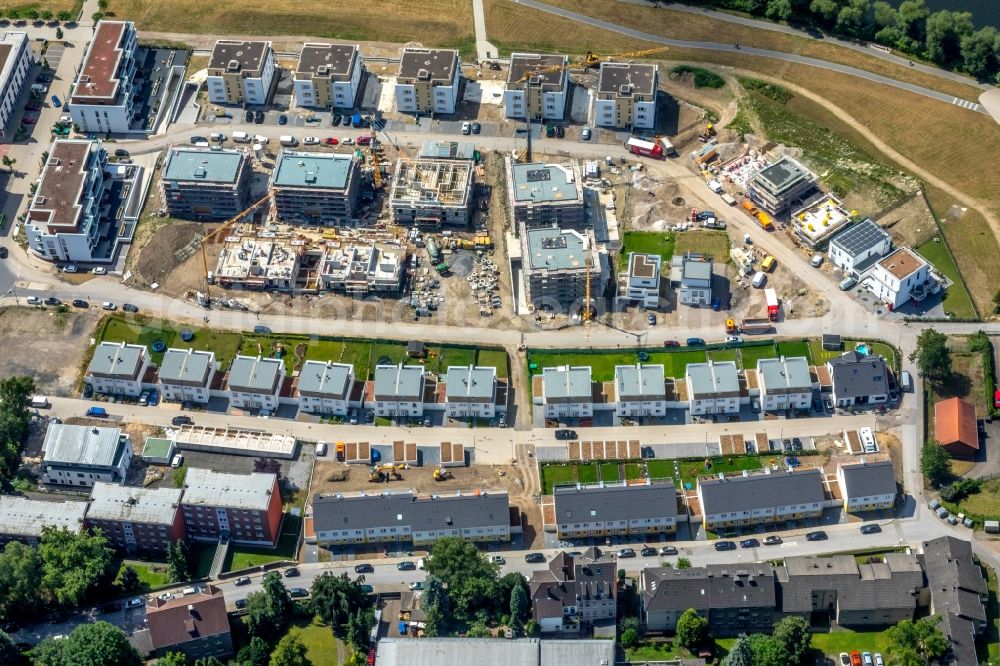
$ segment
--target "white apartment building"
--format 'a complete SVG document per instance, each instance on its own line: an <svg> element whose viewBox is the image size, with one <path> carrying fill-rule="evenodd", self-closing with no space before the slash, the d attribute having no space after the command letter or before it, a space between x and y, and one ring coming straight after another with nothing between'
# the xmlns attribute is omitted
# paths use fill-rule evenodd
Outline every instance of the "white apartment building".
<svg viewBox="0 0 1000 666"><path fill-rule="evenodd" d="M166 401L205 403L209 401L213 381L219 368L213 352L170 348L165 353L159 369L159 387L163 397Z"/></svg>
<svg viewBox="0 0 1000 666"><path fill-rule="evenodd" d="M496 415L497 409L496 401L497 393L497 373L495 367L450 366L446 374L445 413L450 418L478 417L491 419Z"/></svg>
<svg viewBox="0 0 1000 666"><path fill-rule="evenodd" d="M588 418L593 416L594 408L592 378L592 368L588 366L560 366L544 368L541 375L536 375L533 380L533 403L541 406L545 419L574 418Z"/></svg>
<svg viewBox="0 0 1000 666"><path fill-rule="evenodd" d="M793 409L810 409L813 393L813 386L807 359L803 357L781 358L759 359L757 365L757 372L760 388L760 398L763 412Z"/></svg>
<svg viewBox="0 0 1000 666"><path fill-rule="evenodd" d="M86 380L93 388L96 393L111 395L139 396L143 389L142 385L149 365L149 357L145 346L130 344L123 342L105 342L98 344L88 368Z"/></svg>
<svg viewBox="0 0 1000 666"><path fill-rule="evenodd" d="M0 136L7 136L6 128L11 117L15 114L23 87L29 70L33 62L33 58L26 33L20 32L5 32L0 38Z"/></svg>
<svg viewBox="0 0 1000 666"><path fill-rule="evenodd" d="M280 359L238 355L233 361L229 371L228 384L231 406L241 409L259 410L267 412L272 412L277 409L281 390L285 375L284 362Z"/></svg>
<svg viewBox="0 0 1000 666"><path fill-rule="evenodd" d="M892 240L890 234L869 218L846 229L833 238L829 244L828 255L831 262L847 274L858 278L871 267L874 262L888 254L892 248Z"/></svg>
<svg viewBox="0 0 1000 666"><path fill-rule="evenodd" d="M594 105L594 122L597 126L616 128L650 129L655 127L656 97L658 86L658 70L657 65L621 62L601 62Z"/></svg>
<svg viewBox="0 0 1000 666"><path fill-rule="evenodd" d="M325 109L349 109L353 108L362 83L364 68L357 45L318 43L306 43L303 47L294 74L294 87L296 104L301 107Z"/></svg>
<svg viewBox="0 0 1000 666"><path fill-rule="evenodd" d="M425 376L422 366L410 366L401 364L395 365L380 365L375 368L373 393L374 409L377 416L390 417L404 416L417 417L423 415Z"/></svg>
<svg viewBox="0 0 1000 666"><path fill-rule="evenodd" d="M215 104L234 105L260 105L267 104L270 98L273 79L277 68L275 56L270 41L252 41L218 40L215 45L208 65L206 82L209 101Z"/></svg>
<svg viewBox="0 0 1000 666"><path fill-rule="evenodd" d="M396 82L395 94L398 111L402 113L427 114L451 114L455 112L460 88L461 64L458 51L447 49L430 49L414 47L407 47L402 50Z"/></svg>
<svg viewBox="0 0 1000 666"><path fill-rule="evenodd" d="M864 286L892 311L911 300L921 301L937 286L930 274L930 267L927 261L908 248L898 249L875 264L865 279Z"/></svg>
<svg viewBox="0 0 1000 666"><path fill-rule="evenodd" d="M137 33L133 22L103 20L98 23L92 39L87 49L69 100L71 120L83 131L99 134L129 132L136 112L134 83L136 68Z"/></svg>
<svg viewBox="0 0 1000 666"><path fill-rule="evenodd" d="M42 449L42 481L46 483L89 488L99 481L121 484L125 482L127 472L133 456L133 450L129 437L119 429L59 424L49 424Z"/></svg>
<svg viewBox="0 0 1000 666"><path fill-rule="evenodd" d="M616 404L615 408L617 417L628 417L664 416L666 412L665 370L663 365L637 365L616 366L614 383Z"/></svg>
<svg viewBox="0 0 1000 666"><path fill-rule="evenodd" d="M624 302L638 303L645 308L657 308L659 304L660 283L662 260L661 255L636 253L629 253L628 268L627 273L621 277L619 287L619 296Z"/></svg>
<svg viewBox="0 0 1000 666"><path fill-rule="evenodd" d="M720 414L739 413L740 393L738 371L734 361L716 363L709 361L705 363L693 363L686 366L686 379L689 397L691 415Z"/></svg>
<svg viewBox="0 0 1000 666"><path fill-rule="evenodd" d="M354 365L312 360L305 362L299 375L297 389L300 410L307 413L326 414L344 416L349 412L351 396L355 382Z"/></svg>
<svg viewBox="0 0 1000 666"><path fill-rule="evenodd" d="M564 55L545 55L522 53L513 53L511 57L508 77L503 98L504 113L507 118L524 119L530 114L531 120L563 120L569 87L568 64L568 57Z"/></svg>

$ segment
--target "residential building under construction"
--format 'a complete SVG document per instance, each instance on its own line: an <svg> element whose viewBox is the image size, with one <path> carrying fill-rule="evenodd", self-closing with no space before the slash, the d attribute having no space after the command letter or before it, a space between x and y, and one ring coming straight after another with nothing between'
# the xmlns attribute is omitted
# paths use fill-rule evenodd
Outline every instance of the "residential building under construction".
<svg viewBox="0 0 1000 666"><path fill-rule="evenodd" d="M512 213L512 222L515 233L523 234L522 229L530 229L557 226L562 229L583 229L585 222L584 194L579 166L575 162L566 164L516 163L508 156L505 164L507 179L508 206Z"/></svg>
<svg viewBox="0 0 1000 666"><path fill-rule="evenodd" d="M214 280L223 287L259 290L273 289L290 291L294 289L299 270L300 257L304 249L304 243L300 241L286 241L273 238L260 238L248 236L242 236L228 241L220 255L214 276Z"/></svg>
<svg viewBox="0 0 1000 666"><path fill-rule="evenodd" d="M354 216L360 178L359 160L352 154L317 153L282 150L279 154L271 178L270 186L273 194L275 214L279 221L313 225L328 226L348 223Z"/></svg>
<svg viewBox="0 0 1000 666"><path fill-rule="evenodd" d="M252 180L252 170L248 154L241 150L213 150L182 146L173 146L168 151L162 171L160 185L162 199L170 217L193 220L224 220L235 216L245 209Z"/></svg>
<svg viewBox="0 0 1000 666"><path fill-rule="evenodd" d="M443 225L468 225L472 198L472 163L464 160L408 159L400 158L397 163L391 189L390 204L394 223L401 225L415 225L428 228L437 228Z"/></svg>
<svg viewBox="0 0 1000 666"><path fill-rule="evenodd" d="M397 294L401 289L403 273L402 251L391 252L380 248L373 243L369 245L347 245L336 248L328 248L322 262L321 278L322 289L362 296L370 293Z"/></svg>
<svg viewBox="0 0 1000 666"><path fill-rule="evenodd" d="M580 231L550 227L523 230L521 239L522 263L526 292L526 303L536 311L574 312L583 307L589 289L592 304L603 297L609 274L606 255L598 250L592 231Z"/></svg>

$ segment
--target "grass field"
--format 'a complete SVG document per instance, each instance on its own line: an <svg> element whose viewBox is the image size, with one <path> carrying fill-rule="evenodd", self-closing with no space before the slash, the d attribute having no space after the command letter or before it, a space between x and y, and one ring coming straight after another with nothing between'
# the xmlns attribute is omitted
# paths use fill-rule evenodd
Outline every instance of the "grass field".
<svg viewBox="0 0 1000 666"><path fill-rule="evenodd" d="M155 589L166 585L170 583L169 577L166 564L132 560L123 560L120 564L118 574L116 574L116 578L126 566L132 567L136 572L140 581L146 589Z"/></svg>
<svg viewBox="0 0 1000 666"><path fill-rule="evenodd" d="M812 646L825 655L835 657L841 652L849 652L856 650L862 652L881 652L884 657L887 653L888 641L885 632L878 631L866 632L838 631L824 633L812 633Z"/></svg>
<svg viewBox="0 0 1000 666"><path fill-rule="evenodd" d="M676 660L693 658L690 652L678 644L676 640L660 642L644 642L633 648L626 651L626 655L630 663L675 661Z"/></svg>
<svg viewBox="0 0 1000 666"><path fill-rule="evenodd" d="M605 482L616 482L620 481L619 465L616 463L604 463L600 465L600 481Z"/></svg>
<svg viewBox="0 0 1000 666"><path fill-rule="evenodd" d="M322 622L317 616L311 620L301 619L294 620L289 632L297 635L307 650L307 663L316 664L338 664L338 655L343 647L339 640L334 636L330 627Z"/></svg>
<svg viewBox="0 0 1000 666"><path fill-rule="evenodd" d="M552 465L544 465L541 470L542 494L547 495L552 494L552 490L555 485L571 484L576 483L577 479L576 474L576 465L570 464L556 464Z"/></svg>
<svg viewBox="0 0 1000 666"><path fill-rule="evenodd" d="M47 10L52 11L54 15L62 11L69 11L75 21L83 4L83 0L49 0L33 2L28 2L16 0L0 0L0 16L7 15L10 10L17 10L21 12L22 18L27 18L26 13L33 9L37 9L41 11Z"/></svg>
<svg viewBox="0 0 1000 666"><path fill-rule="evenodd" d="M619 271L627 270L628 257L630 253L655 254L661 256L661 275L669 275L670 260L673 255L675 246L675 234L671 232L660 232L626 231L624 235L621 253L619 257Z"/></svg>
<svg viewBox="0 0 1000 666"><path fill-rule="evenodd" d="M722 88L725 84L725 79L714 71L688 65L683 65L672 68L671 73L680 75L693 74L693 81L696 88L706 88L715 89Z"/></svg>
<svg viewBox="0 0 1000 666"><path fill-rule="evenodd" d="M674 252L680 255L686 252L700 253L712 256L714 262L725 264L729 261L730 240L726 231L720 231L700 230L696 231L683 231L676 234Z"/></svg>
<svg viewBox="0 0 1000 666"><path fill-rule="evenodd" d="M225 369L239 351L241 337L239 334L197 327L176 327L159 319L154 325L153 320L143 317L126 317L122 315L113 315L106 318L98 325L95 337L99 341L122 341L149 346L158 339L164 342L167 347L189 348L215 352L216 358ZM189 330L195 335L191 342L184 342L179 338L182 328ZM161 363L163 354L150 351L151 360L157 364Z"/></svg>
<svg viewBox="0 0 1000 666"><path fill-rule="evenodd" d="M945 243L931 239L931 240L914 249L944 275L955 282L947 291L943 302L943 306L946 313L951 312L955 317L964 318L975 318L977 314L968 291L956 264Z"/></svg>
<svg viewBox="0 0 1000 666"><path fill-rule="evenodd" d="M223 567L223 571L237 571L274 562L285 560L295 560L298 537L301 526L301 518L286 513L282 527L282 532L275 548L259 548L237 545L231 547Z"/></svg>
<svg viewBox="0 0 1000 666"><path fill-rule="evenodd" d="M1000 479L992 479L984 481L980 492L968 496L961 504L962 509L971 513L993 518L1000 517Z"/></svg>
<svg viewBox="0 0 1000 666"><path fill-rule="evenodd" d="M577 482L584 484L595 484L599 479L599 463L591 463L593 464L578 465L576 470Z"/></svg>
<svg viewBox="0 0 1000 666"><path fill-rule="evenodd" d="M836 357L854 348L858 340L843 339L843 349L838 351L829 351L823 350L821 340L809 340L807 344L809 348L809 356L816 365L824 364L831 359ZM895 367L896 363L894 350L888 344L877 342L864 342L869 345L873 354L883 356L891 366Z"/></svg>
<svg viewBox="0 0 1000 666"><path fill-rule="evenodd" d="M694 487L696 479L700 476L739 472L746 470L758 470L762 468L761 458L754 456L732 456L728 457L717 457L711 458L707 466L704 461L690 461L680 462L680 483L683 488ZM671 473L677 483L679 479Z"/></svg>

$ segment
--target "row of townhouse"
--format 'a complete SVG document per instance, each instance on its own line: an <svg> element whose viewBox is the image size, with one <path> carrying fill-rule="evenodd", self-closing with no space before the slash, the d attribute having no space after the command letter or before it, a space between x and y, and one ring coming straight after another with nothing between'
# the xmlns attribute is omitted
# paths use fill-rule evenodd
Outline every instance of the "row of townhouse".
<svg viewBox="0 0 1000 666"><path fill-rule="evenodd" d="M124 343L102 342L97 347L88 368L87 381L98 394L137 396L144 390L158 389L167 401L206 403L213 397L228 398L231 406L240 409L274 411L281 404L296 404L303 413L344 416L353 408L368 408L381 417L420 417L427 410L442 410L451 418L477 417L492 418L506 411L507 393L506 382L498 378L496 368L477 366L450 366L444 376L444 391L439 391L439 382L420 365L377 365L371 382L358 379L351 364L314 360L306 361L296 374L288 376L282 359L237 355L227 371L223 371L213 352L172 348L165 351L160 367L154 367L146 346Z"/></svg>
<svg viewBox="0 0 1000 666"><path fill-rule="evenodd" d="M100 480L88 485L90 492L88 501L49 502L10 496L0 496L0 543L17 540L31 544L37 543L45 527L64 528L76 533L86 528L100 528L113 547L125 552L163 553L173 541L188 539L213 542L224 536L237 543L259 546L274 546L280 534L282 507L277 475L264 473L228 474L197 468L189 468L181 488L125 486L120 482ZM43 466L50 464L43 455Z"/></svg>
<svg viewBox="0 0 1000 666"><path fill-rule="evenodd" d="M668 409L687 408L693 415L734 414L757 397L764 412L809 408L817 391L828 390L836 406L883 404L889 401L890 374L884 359L851 351L831 360L820 368L810 367L805 357L760 359L755 370L740 372L735 362L708 362L687 364L683 381L666 378L663 364L616 366L613 382L605 384L593 382L591 366L558 366L545 368L533 378L533 401L547 419L592 417L595 409L613 409L618 417L663 417Z"/></svg>

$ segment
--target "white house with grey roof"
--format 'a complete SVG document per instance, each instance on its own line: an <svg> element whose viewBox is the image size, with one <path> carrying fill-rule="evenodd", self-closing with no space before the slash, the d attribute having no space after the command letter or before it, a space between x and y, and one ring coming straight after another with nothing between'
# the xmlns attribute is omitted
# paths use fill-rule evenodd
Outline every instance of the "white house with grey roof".
<svg viewBox="0 0 1000 666"><path fill-rule="evenodd" d="M697 493L702 512L704 528L708 529L741 526L817 517L822 514L824 502L823 476L820 469L812 468L798 471L771 471L727 477L703 477L698 479Z"/></svg>
<svg viewBox="0 0 1000 666"><path fill-rule="evenodd" d="M159 387L164 399L170 401L206 404L210 398L212 382L219 368L214 352L189 349L170 348L165 353L159 369Z"/></svg>
<svg viewBox="0 0 1000 666"><path fill-rule="evenodd" d="M588 418L593 416L594 408L592 370L591 366L557 366L543 369L540 380L536 380L533 402L542 407L544 418L548 419L571 418Z"/></svg>
<svg viewBox="0 0 1000 666"><path fill-rule="evenodd" d="M779 358L759 359L757 365L757 372L760 389L761 406L764 411L777 411L793 409L809 409L813 394L813 383L810 374L808 360L804 357L795 357L787 358L783 356Z"/></svg>
<svg viewBox="0 0 1000 666"><path fill-rule="evenodd" d="M699 307L710 305L712 298L712 280L713 276L712 259L704 255L692 253L686 253L682 256L675 255L671 260L671 270L670 277L671 283L678 288L678 302L684 305Z"/></svg>
<svg viewBox="0 0 1000 666"><path fill-rule="evenodd" d="M273 411L278 408L280 393L285 374L284 362L280 359L239 355L233 360L228 377L228 386L231 406L241 409L251 409Z"/></svg>
<svg viewBox="0 0 1000 666"><path fill-rule="evenodd" d="M300 410L307 413L328 414L343 416L347 414L355 379L353 364L337 363L311 360L305 362L299 375L297 390Z"/></svg>
<svg viewBox="0 0 1000 666"><path fill-rule="evenodd" d="M553 489L554 509L554 524L545 526L547 531L555 531L559 539L569 539L621 535L637 535L657 533L670 534L676 532L678 516L676 490L671 481L651 483L648 479L644 485L609 485L557 487Z"/></svg>
<svg viewBox="0 0 1000 666"><path fill-rule="evenodd" d="M884 404L888 402L889 381L888 370L885 360L880 356L863 355L853 350L827 362L827 368L831 378L833 402L839 407L849 407L855 405L873 405Z"/></svg>
<svg viewBox="0 0 1000 666"><path fill-rule="evenodd" d="M406 416L413 417L423 416L424 402L425 373L423 366L407 365L400 363L396 365L377 365L374 374L373 401L373 407L377 416L388 417Z"/></svg>
<svg viewBox="0 0 1000 666"><path fill-rule="evenodd" d="M445 537L457 537L470 541L510 541L510 509L507 492L478 491L474 494L459 492L453 495L419 496L410 491L371 494L363 493L355 495L318 495L312 500L313 519L317 543L321 545L337 545L396 542L411 542L415 545L425 545Z"/></svg>
<svg viewBox="0 0 1000 666"><path fill-rule="evenodd" d="M133 455L133 449L129 436L117 428L55 424L49 424L42 449L41 479L44 483L49 484L89 488L99 481L124 484Z"/></svg>
<svg viewBox="0 0 1000 666"><path fill-rule="evenodd" d="M862 458L859 462L840 464L837 469L837 480L845 509L850 512L886 509L893 507L897 496L897 485L891 460L867 461Z"/></svg>
<svg viewBox="0 0 1000 666"><path fill-rule="evenodd" d="M295 96L297 106L324 109L335 108L352 109L361 86L364 69L358 45L323 43L305 43L302 48L297 65L293 73Z"/></svg>
<svg viewBox="0 0 1000 666"><path fill-rule="evenodd" d="M614 382L615 396L615 412L618 417L665 416L666 410L665 372L663 365L637 365L616 365Z"/></svg>
<svg viewBox="0 0 1000 666"><path fill-rule="evenodd" d="M74 534L79 533L83 526L87 503L78 501L64 501L58 502L37 500L19 496L7 495L0 495L0 550L9 541L18 541L34 546L40 541L43 529L47 527L58 529L65 529Z"/></svg>
<svg viewBox="0 0 1000 666"><path fill-rule="evenodd" d="M145 346L120 342L109 342L105 341L98 344L88 368L87 381L93 388L95 392L108 395L123 395L137 397L143 390L142 385L144 377L149 366L149 357Z"/></svg>
<svg viewBox="0 0 1000 666"><path fill-rule="evenodd" d="M656 98L658 86L658 69L656 64L605 61L600 64L593 111L593 122L599 127L649 129L655 127L656 107Z"/></svg>
<svg viewBox="0 0 1000 666"><path fill-rule="evenodd" d="M740 397L739 377L735 362L730 361L717 363L712 361L702 363L693 363L686 366L685 376L688 389L691 415L720 414L739 413Z"/></svg>
<svg viewBox="0 0 1000 666"><path fill-rule="evenodd" d="M890 234L872 220L867 219L846 229L833 238L829 244L828 255L830 261L848 275L860 278L866 272L880 259L888 254L892 248L892 240Z"/></svg>
<svg viewBox="0 0 1000 666"><path fill-rule="evenodd" d="M445 405L445 414L450 418L474 417L493 418L496 414L497 376L496 367L468 366L450 366L446 374Z"/></svg>

